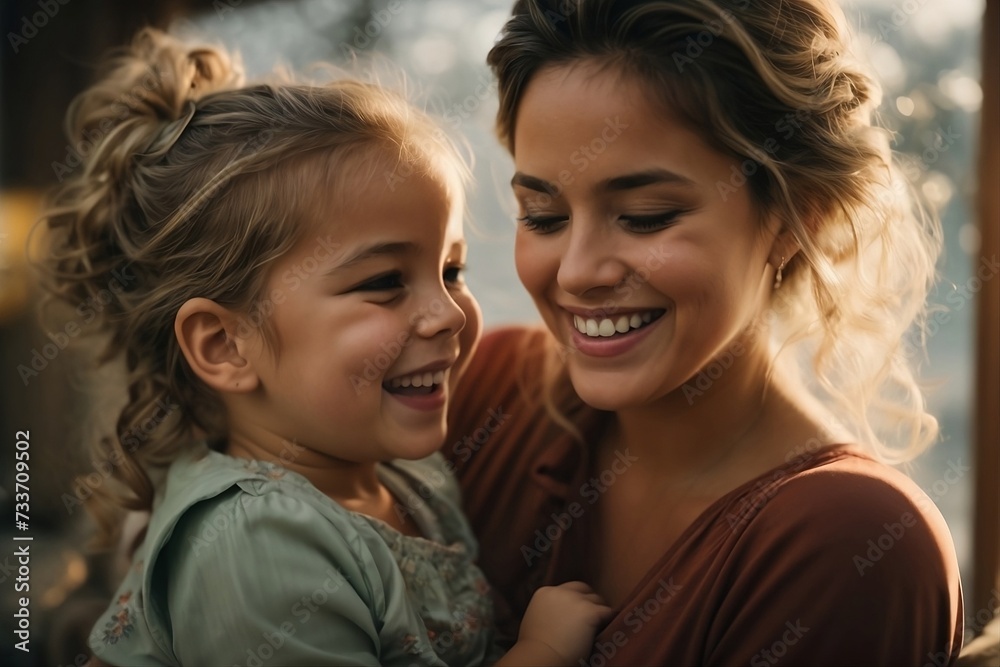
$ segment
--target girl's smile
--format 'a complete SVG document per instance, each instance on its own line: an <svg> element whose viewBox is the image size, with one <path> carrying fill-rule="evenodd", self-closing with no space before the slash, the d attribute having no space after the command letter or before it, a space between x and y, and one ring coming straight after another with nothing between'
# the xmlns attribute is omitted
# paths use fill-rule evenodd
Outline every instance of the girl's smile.
<svg viewBox="0 0 1000 667"><path fill-rule="evenodd" d="M426 457L444 441L450 379L460 371L479 333L479 311L462 278L465 256L461 210L444 178L431 170L414 168L408 178L391 181L378 176L395 168L388 159L377 159L367 183L348 185L353 205L344 207L336 196L329 205L317 205L318 227L272 269L269 290L283 292L267 324L273 331L272 352L259 332L251 340L250 358L259 379L259 386L241 400L232 400L234 437L263 443L290 440L306 446L301 461L322 467L334 461L365 462ZM316 235L336 239L338 247L294 289L283 288L276 278L311 253Z"/></svg>

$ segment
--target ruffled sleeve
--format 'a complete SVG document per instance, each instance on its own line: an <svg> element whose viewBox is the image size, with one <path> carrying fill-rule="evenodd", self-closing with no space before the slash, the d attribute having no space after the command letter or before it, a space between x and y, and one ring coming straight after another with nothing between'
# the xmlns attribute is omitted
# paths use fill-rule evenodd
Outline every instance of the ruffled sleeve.
<svg viewBox="0 0 1000 667"><path fill-rule="evenodd" d="M313 665L379 665L379 632L368 603L372 594L361 563L343 535L329 527L325 517L303 500L279 493L256 495L234 492L194 507L179 521L152 579L166 595L156 597L165 602L171 623L174 652L180 664L254 664L253 657L266 664L270 656L282 664Z"/></svg>

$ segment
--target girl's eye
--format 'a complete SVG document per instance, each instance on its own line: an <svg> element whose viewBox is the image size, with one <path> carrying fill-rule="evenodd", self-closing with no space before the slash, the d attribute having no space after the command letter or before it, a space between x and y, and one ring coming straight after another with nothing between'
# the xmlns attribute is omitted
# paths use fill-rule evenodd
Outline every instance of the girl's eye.
<svg viewBox="0 0 1000 667"><path fill-rule="evenodd" d="M402 275L398 272L391 272L393 273L384 274L371 279L355 287L353 291L370 292L389 291L403 288Z"/></svg>
<svg viewBox="0 0 1000 667"><path fill-rule="evenodd" d="M659 231L668 227L674 223L685 211L679 210L675 210L665 212L647 215L623 215L619 218L628 230L637 233L649 233Z"/></svg>
<svg viewBox="0 0 1000 667"><path fill-rule="evenodd" d="M568 221L568 217L564 216L534 216L527 214L517 219L523 226L526 231L534 231L541 234L551 233L558 230L564 223Z"/></svg>
<svg viewBox="0 0 1000 667"><path fill-rule="evenodd" d="M443 278L446 284L453 285L460 285L464 283L465 266L453 266L445 268L443 274Z"/></svg>

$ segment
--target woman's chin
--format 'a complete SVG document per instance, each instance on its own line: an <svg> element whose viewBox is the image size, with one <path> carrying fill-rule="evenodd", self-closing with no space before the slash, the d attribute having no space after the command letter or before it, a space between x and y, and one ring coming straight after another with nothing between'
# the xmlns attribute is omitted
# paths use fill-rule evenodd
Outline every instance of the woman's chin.
<svg viewBox="0 0 1000 667"><path fill-rule="evenodd" d="M601 380L593 377L589 374L575 374L571 372L570 379L577 394L585 404L596 409L606 411L616 411L627 408L640 402L636 397L631 396L631 392L623 391L620 384L605 379Z"/></svg>

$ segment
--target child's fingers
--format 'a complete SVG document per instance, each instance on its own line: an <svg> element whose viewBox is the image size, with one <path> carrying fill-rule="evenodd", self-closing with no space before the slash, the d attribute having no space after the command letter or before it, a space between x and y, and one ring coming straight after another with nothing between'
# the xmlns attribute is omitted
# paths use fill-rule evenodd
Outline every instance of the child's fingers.
<svg viewBox="0 0 1000 667"><path fill-rule="evenodd" d="M591 586L581 581L571 581L559 585L562 587L577 592L586 594L594 592Z"/></svg>

